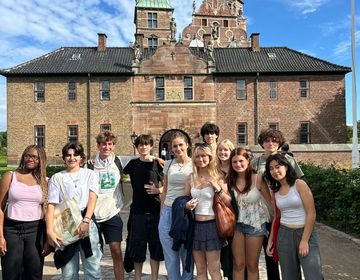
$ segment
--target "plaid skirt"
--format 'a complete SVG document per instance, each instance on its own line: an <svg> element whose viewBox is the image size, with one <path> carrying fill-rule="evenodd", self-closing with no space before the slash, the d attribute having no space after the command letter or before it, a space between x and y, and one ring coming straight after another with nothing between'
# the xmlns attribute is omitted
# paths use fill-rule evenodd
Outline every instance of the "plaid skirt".
<svg viewBox="0 0 360 280"><path fill-rule="evenodd" d="M195 221L193 241L193 250L206 251L219 250L223 247L225 243L225 239L219 237L217 232L215 220L211 220L207 221Z"/></svg>

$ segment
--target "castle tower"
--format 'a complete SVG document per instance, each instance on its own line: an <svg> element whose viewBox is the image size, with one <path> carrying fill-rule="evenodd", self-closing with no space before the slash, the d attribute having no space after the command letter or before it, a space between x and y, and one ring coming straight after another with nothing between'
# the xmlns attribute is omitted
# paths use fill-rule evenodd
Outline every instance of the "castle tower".
<svg viewBox="0 0 360 280"><path fill-rule="evenodd" d="M168 0L136 0L134 20L136 27L136 32L135 37L136 43L140 45L141 48L155 48L165 43L170 43L170 41L174 41L176 36L176 25L175 21L173 17L173 9L170 5Z"/></svg>
<svg viewBox="0 0 360 280"><path fill-rule="evenodd" d="M243 1L239 0L203 0L202 4L196 12L193 6L193 12L192 23L187 26L183 31L183 44L191 46L194 40L204 40L204 35L210 35L213 46L218 48L237 47L248 47L249 43L246 30L246 19L243 15Z"/></svg>

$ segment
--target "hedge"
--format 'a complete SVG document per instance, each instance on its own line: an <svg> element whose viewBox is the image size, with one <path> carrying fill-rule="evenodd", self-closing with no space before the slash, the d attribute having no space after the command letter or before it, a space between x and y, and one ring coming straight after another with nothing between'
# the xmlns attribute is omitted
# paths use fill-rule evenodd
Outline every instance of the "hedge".
<svg viewBox="0 0 360 280"><path fill-rule="evenodd" d="M317 220L337 229L359 237L360 229L360 169L346 170L337 169L333 166L327 167L322 167L310 164L301 164L301 167L305 175L303 179L308 183L313 193L317 214Z"/></svg>

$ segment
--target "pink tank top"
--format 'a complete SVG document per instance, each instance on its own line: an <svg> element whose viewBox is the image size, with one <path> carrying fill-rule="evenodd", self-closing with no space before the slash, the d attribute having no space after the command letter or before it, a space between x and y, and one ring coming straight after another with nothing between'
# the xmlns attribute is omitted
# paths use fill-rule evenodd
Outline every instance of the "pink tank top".
<svg viewBox="0 0 360 280"><path fill-rule="evenodd" d="M43 198L42 191L40 185L36 184L36 185L29 186L21 182L17 181L16 172L13 172L12 182L11 182L8 193L8 200L7 217L10 219L20 221L35 221L43 218L43 212L42 208Z"/></svg>

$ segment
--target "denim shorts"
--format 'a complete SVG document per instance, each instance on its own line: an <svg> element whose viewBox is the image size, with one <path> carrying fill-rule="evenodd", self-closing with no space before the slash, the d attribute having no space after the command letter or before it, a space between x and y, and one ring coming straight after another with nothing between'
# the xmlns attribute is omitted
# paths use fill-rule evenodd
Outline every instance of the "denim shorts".
<svg viewBox="0 0 360 280"><path fill-rule="evenodd" d="M237 223L236 226L236 230L240 232L249 236L267 236L268 234L268 232L266 228L266 223L264 223L262 224L260 229L257 229L252 226L242 223Z"/></svg>
<svg viewBox="0 0 360 280"><path fill-rule="evenodd" d="M108 220L103 222L98 223L99 226L102 234L103 234L106 244L109 244L113 242L120 242L122 241L122 237L123 223L119 213L114 216Z"/></svg>

